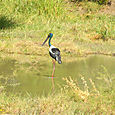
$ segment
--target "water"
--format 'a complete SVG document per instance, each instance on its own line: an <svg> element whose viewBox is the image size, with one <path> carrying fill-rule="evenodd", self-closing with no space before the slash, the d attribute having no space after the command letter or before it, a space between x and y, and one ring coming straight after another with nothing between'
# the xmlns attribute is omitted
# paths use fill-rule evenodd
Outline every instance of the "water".
<svg viewBox="0 0 115 115"><path fill-rule="evenodd" d="M9 95L10 93L36 96L39 96L46 95L52 92L52 81L51 77L52 71L52 63L46 61L37 63L34 65L26 63L24 64L17 64L19 63L15 60L7 59L1 59L0 62L0 84L2 84L5 88L5 90ZM106 77L108 73L111 79L115 74L115 57L99 56L95 55L97 56L92 56L85 58L77 58L77 60L75 61L67 62L69 63L63 61L62 65L56 64L55 78L54 76L54 79L55 91L59 91L61 85L62 87L65 83L65 81L61 79L64 78L71 76L75 81L77 79L79 87L82 89L83 89L83 84L81 78L82 75L87 82L90 87L89 78L90 78L95 82L96 86L105 84L101 82L104 80L100 80L96 79L99 78L104 77L100 75L106 75Z"/></svg>

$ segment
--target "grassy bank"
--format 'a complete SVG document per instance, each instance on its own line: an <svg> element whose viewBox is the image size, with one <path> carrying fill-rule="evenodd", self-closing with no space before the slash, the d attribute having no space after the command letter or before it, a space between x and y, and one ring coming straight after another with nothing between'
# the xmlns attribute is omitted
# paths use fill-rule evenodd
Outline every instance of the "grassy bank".
<svg viewBox="0 0 115 115"><path fill-rule="evenodd" d="M110 14L102 12L109 7L105 5L100 5L96 2L84 2L86 1L78 2L74 2L58 0L16 0L1 0L0 3L0 52L1 58L9 57L18 61L24 63L28 61L30 64L38 62L38 60L44 60L41 56L48 57L48 45L41 47L42 42L44 41L50 31L54 34L54 38L52 40L52 44L60 48L63 61L66 58L77 56L86 56L90 54L96 54L111 55L115 56L115 16ZM115 90L114 79L109 79L106 75L102 78L106 85L106 87L101 87L100 85L97 89L94 83L91 79L89 80L92 86L91 91L88 87L87 83L83 77L82 78L84 86L84 90L80 89L76 82L71 79L64 79L67 85L63 87L59 94L55 94L55 92L47 97L43 97L41 98L37 97L33 98L30 96L23 97L18 95L7 95L5 92L3 87L1 85L0 100L0 114L8 113L11 114L35 114L46 115L59 114L63 115L88 114L115 114Z"/></svg>
<svg viewBox="0 0 115 115"><path fill-rule="evenodd" d="M98 4L94 2L86 2L74 3L58 0L53 1L49 2L50 1L45 1L37 2L36 0L28 1L30 0L24 1L12 1L14 0L9 1L7 0L4 2L1 1L0 6L0 29L1 27L0 33L0 37L1 41L0 42L1 46L0 48L1 52L10 53L29 54L31 55L36 54L41 55L41 49L42 51L41 45L43 41L47 36L49 32L50 32L54 33L54 37L52 40L52 44L53 44L61 49L62 53L62 55L85 55L89 53L100 53L111 54L115 52L115 41L114 43L115 35L115 26L114 22L115 18L113 15L108 15L100 11L106 7L107 6L101 6ZM45 47L42 52L42 56L47 54Z"/></svg>

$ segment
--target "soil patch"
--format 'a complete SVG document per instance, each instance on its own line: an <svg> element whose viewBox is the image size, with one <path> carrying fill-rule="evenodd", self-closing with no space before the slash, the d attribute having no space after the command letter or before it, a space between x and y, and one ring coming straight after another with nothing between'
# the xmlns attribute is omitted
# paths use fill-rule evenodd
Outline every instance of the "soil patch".
<svg viewBox="0 0 115 115"><path fill-rule="evenodd" d="M115 0L111 0L111 4L106 5L101 11L103 13L109 14L115 16Z"/></svg>

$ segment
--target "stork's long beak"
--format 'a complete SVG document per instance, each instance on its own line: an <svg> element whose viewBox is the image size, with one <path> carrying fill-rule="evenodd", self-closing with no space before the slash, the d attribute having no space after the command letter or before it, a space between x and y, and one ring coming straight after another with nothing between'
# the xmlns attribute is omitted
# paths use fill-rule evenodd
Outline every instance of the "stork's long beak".
<svg viewBox="0 0 115 115"><path fill-rule="evenodd" d="M45 44L49 37L49 35L43 43L42 46Z"/></svg>

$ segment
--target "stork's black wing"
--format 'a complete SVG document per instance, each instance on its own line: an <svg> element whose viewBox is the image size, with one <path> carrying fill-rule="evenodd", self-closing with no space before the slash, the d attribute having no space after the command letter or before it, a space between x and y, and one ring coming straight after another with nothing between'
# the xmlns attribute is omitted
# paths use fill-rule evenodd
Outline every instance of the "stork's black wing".
<svg viewBox="0 0 115 115"><path fill-rule="evenodd" d="M56 53L60 54L60 50L57 48L52 48L52 50L51 48L52 52L58 54Z"/></svg>
<svg viewBox="0 0 115 115"><path fill-rule="evenodd" d="M51 48L52 52L53 53L49 52L51 57L55 59L57 61L58 61L59 64L63 63L61 62L61 58L60 51L58 48L52 48L52 50Z"/></svg>

